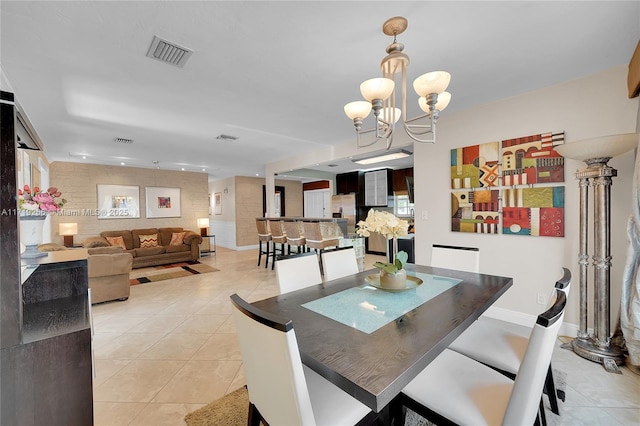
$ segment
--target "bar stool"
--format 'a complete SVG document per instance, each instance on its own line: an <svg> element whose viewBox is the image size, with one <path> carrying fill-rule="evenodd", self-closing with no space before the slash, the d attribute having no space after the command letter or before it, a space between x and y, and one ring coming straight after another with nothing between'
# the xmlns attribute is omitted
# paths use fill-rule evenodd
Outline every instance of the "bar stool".
<svg viewBox="0 0 640 426"><path fill-rule="evenodd" d="M319 260L322 271L322 260L320 256L325 249L329 247L338 247L340 242L340 236L327 236L323 231L322 223L318 221L304 221L303 223L305 239L307 247L316 251L320 258Z"/></svg>
<svg viewBox="0 0 640 426"><path fill-rule="evenodd" d="M278 251L283 257L285 254L285 244L287 244L287 237L283 229L283 221L279 219L268 219L268 225L271 233L273 254L272 270L275 265L275 259ZM278 249L277 244L281 245Z"/></svg>
<svg viewBox="0 0 640 426"><path fill-rule="evenodd" d="M284 220L284 229L287 239L287 243L289 246L289 254L292 246L297 247L297 251L298 253L307 251L306 244L306 240L304 236L304 231L302 222L294 220Z"/></svg>
<svg viewBox="0 0 640 426"><path fill-rule="evenodd" d="M261 257L264 253L266 255L265 268L267 268L270 255L274 259L273 253L270 249L272 238L271 232L269 231L266 219L258 218L256 220L256 224L259 242L259 251L258 266L260 266L261 261ZM262 242L266 242L266 252L262 247Z"/></svg>

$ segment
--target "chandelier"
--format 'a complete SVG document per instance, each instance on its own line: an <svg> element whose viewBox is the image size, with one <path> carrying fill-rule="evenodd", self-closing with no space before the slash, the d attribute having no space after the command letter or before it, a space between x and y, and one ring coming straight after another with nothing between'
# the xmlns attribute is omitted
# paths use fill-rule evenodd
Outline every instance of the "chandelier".
<svg viewBox="0 0 640 426"><path fill-rule="evenodd" d="M401 117L404 129L410 138L420 143L435 143L436 133L436 123L440 112L448 106L452 95L445 91L450 81L450 73L443 71L436 71L423 74L414 80L413 87L419 97L418 103L424 114L407 120L406 113L406 72L410 61L408 56L402 52L405 45L396 41L396 36L406 30L409 21L403 17L392 17L383 24L383 33L393 37L393 41L386 49L387 55L381 63L383 77L366 80L360 86L361 94L367 100L347 103L344 108L346 115L353 120L357 135L357 148L370 146L381 140L386 141L386 149L389 150L393 142L394 130L397 122ZM375 128L362 130L363 120L368 117L372 109L375 121ZM401 98L400 109L396 105L396 79L399 75L401 86ZM361 136L375 131L373 141L363 142ZM416 123L421 120L422 124Z"/></svg>

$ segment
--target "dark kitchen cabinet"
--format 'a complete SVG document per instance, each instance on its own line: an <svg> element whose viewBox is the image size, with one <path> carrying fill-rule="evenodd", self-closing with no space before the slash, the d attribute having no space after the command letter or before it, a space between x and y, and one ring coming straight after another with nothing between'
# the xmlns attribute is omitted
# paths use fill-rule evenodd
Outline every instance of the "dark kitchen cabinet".
<svg viewBox="0 0 640 426"><path fill-rule="evenodd" d="M409 168L393 170L393 191L396 192L407 191L406 177L413 177L413 167Z"/></svg>

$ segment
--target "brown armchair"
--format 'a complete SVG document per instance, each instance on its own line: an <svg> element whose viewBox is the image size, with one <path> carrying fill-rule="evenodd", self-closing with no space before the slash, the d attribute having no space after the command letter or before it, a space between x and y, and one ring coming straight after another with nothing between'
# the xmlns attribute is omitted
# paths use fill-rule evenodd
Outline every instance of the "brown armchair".
<svg viewBox="0 0 640 426"><path fill-rule="evenodd" d="M130 281L129 274L132 269L133 257L131 253L126 253L119 247L101 247L88 249L88 284L91 291L91 303L94 304L107 301L118 300L128 300L130 293Z"/></svg>

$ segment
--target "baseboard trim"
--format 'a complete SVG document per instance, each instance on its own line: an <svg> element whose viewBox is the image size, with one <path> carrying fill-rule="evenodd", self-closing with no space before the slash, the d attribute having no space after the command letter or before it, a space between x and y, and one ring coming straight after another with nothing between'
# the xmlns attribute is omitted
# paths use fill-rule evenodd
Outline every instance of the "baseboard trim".
<svg viewBox="0 0 640 426"><path fill-rule="evenodd" d="M535 324L537 317L536 315L527 314L502 308L494 307L490 307L483 315L489 317L527 327L531 327ZM577 337L579 326L575 324L564 322L560 328L559 335L571 337Z"/></svg>

